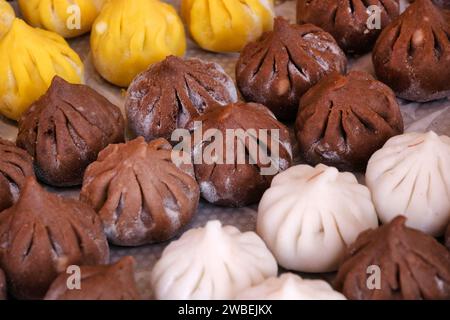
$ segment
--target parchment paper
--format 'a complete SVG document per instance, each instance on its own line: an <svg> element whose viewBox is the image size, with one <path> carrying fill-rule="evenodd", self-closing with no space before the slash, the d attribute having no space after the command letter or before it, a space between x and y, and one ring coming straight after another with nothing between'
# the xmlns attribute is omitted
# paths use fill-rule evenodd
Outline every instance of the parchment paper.
<svg viewBox="0 0 450 320"><path fill-rule="evenodd" d="M410 103L399 99L405 124L406 131L424 131L433 130L439 134L445 134L450 136L450 103L449 99L446 99L424 104ZM257 206L235 209L218 207L202 202L199 207L197 215L186 229L205 225L207 221L217 219L228 225L234 225L242 231L255 230L255 226L257 211ZM136 278L144 298L151 298L150 273L154 265L168 242L164 243L133 248L124 248L111 246L111 262L115 261L126 255L132 255L136 260ZM90 57L89 40L89 34L70 41L70 45L79 53L85 65L86 77L85 82L123 110L124 98L124 90L116 87L103 80L95 70ZM188 48L187 57L195 57L221 64L228 74L234 78L234 69L238 54L218 54L206 52L197 47L192 41L188 39ZM17 133L17 128L16 124L0 116L0 137L15 141ZM363 70L374 74L370 54L356 59L350 59L349 70ZM277 15L285 16L295 23L295 1L288 1L277 5L276 10ZM79 189L57 189L49 188L52 192L56 192L64 196L78 198ZM305 277L320 278L331 280L334 274L321 275L301 274ZM166 1L178 7L180 0ZM363 176L359 174L360 181L363 181ZM300 163L301 159L296 158L296 162Z"/></svg>

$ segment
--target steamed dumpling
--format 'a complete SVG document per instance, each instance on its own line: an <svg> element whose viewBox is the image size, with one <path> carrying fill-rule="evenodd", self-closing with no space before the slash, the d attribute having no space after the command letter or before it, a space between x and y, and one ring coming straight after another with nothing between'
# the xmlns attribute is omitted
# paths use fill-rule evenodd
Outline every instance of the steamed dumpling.
<svg viewBox="0 0 450 320"><path fill-rule="evenodd" d="M328 272L336 270L348 245L352 243L361 231L378 227L378 221L369 190L364 186L358 183L354 175L347 172L340 173L336 168L319 164L316 168L306 165L294 166L275 177L270 187L265 193L259 205L257 220L257 231L275 256L279 264L286 269L307 272Z"/></svg>
<svg viewBox="0 0 450 320"><path fill-rule="evenodd" d="M236 228L232 226L222 226L219 221L209 221L205 227L189 230L178 240L171 243L164 251L161 258L157 263L152 272L152 284L156 299L232 299L243 289L259 283L266 278L277 275L277 265L274 258L261 239L253 232L242 233Z"/></svg>
<svg viewBox="0 0 450 320"><path fill-rule="evenodd" d="M15 13L14 10L10 4L4 0L0 0L0 39L9 30L12 24L15 17Z"/></svg>
<svg viewBox="0 0 450 320"><path fill-rule="evenodd" d="M24 18L30 25L55 32L66 38L75 37L90 31L91 27L101 8L107 0L18 0L19 5Z"/></svg>
<svg viewBox="0 0 450 320"><path fill-rule="evenodd" d="M163 60L170 55L183 56L186 49L186 42L183 24L176 11L171 5L155 0L115 0L107 3L94 23L91 34L91 44L93 60L97 71L108 81L118 86L127 87L135 76L147 69L150 65Z"/></svg>
<svg viewBox="0 0 450 320"><path fill-rule="evenodd" d="M315 280L303 279L299 276L291 273L285 273L278 277L272 277L255 286L244 290L237 296L236 300L346 300L345 296L335 290L326 282L322 280Z"/></svg>
<svg viewBox="0 0 450 320"><path fill-rule="evenodd" d="M50 85L55 74L69 82L78 84L83 81L83 65L77 53L71 49L65 40L58 34L29 26L22 20L15 18L8 32L0 40L0 113L13 120L18 120L22 114L34 101L45 93Z"/></svg>
<svg viewBox="0 0 450 320"><path fill-rule="evenodd" d="M183 17L189 27L192 37L200 47L207 50L217 52L236 52L241 50L248 43L257 40L264 32L272 30L274 17L273 4L273 0L182 0L181 7Z"/></svg>
<svg viewBox="0 0 450 320"><path fill-rule="evenodd" d="M450 220L450 136L439 136L431 131L427 133L409 133L391 138L384 147L375 153L369 161L366 174L366 182L372 193L373 200L382 223L389 223L395 216L402 215L407 217L406 225L434 236L441 236Z"/></svg>

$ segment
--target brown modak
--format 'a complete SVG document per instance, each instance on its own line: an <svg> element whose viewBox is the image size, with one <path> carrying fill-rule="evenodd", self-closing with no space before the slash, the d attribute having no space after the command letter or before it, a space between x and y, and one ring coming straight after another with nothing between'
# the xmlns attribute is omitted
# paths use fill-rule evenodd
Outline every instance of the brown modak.
<svg viewBox="0 0 450 320"><path fill-rule="evenodd" d="M81 184L84 171L88 164L95 160L99 152L109 144L124 141L124 120L119 108L112 104L105 98L87 86L70 84L61 78L55 76L49 89L43 96L30 106L29 110L23 115L19 122L19 132L17 140L17 145L27 150L34 159L34 163L36 174L40 180L50 185L60 187L73 186Z"/></svg>
<svg viewBox="0 0 450 320"><path fill-rule="evenodd" d="M360 234L354 244L349 247L347 255L339 269L335 283L335 287L350 299L362 300L371 299L403 299L407 300L424 299L450 299L450 252L432 237L419 231L405 226L405 217L399 216L386 225L374 230L369 230Z"/></svg>
<svg viewBox="0 0 450 320"><path fill-rule="evenodd" d="M429 0L416 0L408 7L404 13L385 28L379 37L373 51L373 61L376 74L379 80L385 83L393 89L398 97L408 100L420 102L425 102L450 96L450 10L444 10L437 7Z"/></svg>
<svg viewBox="0 0 450 320"><path fill-rule="evenodd" d="M293 121L297 113L300 97L311 87L327 74L337 71L341 73L345 73L347 62L346 57L331 35L318 27L310 24L301 25L291 24L283 18L276 18L274 30L263 35L261 39L246 46L242 51L236 67L236 78L239 89L246 101L261 103L270 109L280 121Z"/></svg>
<svg viewBox="0 0 450 320"><path fill-rule="evenodd" d="M86 171L82 189L80 199L93 207L98 213L103 222L104 230L109 240L114 244L126 246L133 246L168 240L177 234L191 219L196 211L200 196L198 184L195 180L193 165L189 157L189 162L173 162L172 157L172 146L164 139L160 138L147 143L142 136L125 144L110 145L99 154L98 160L90 165Z"/></svg>
<svg viewBox="0 0 450 320"><path fill-rule="evenodd" d="M0 212L12 206L17 200L26 177L30 176L34 176L32 157L24 150L17 147L12 143L0 138Z"/></svg>
<svg viewBox="0 0 450 320"><path fill-rule="evenodd" d="M81 266L79 270L81 277L78 289L75 281L71 282L71 274L61 273L53 282L45 296L44 300L140 300L140 295L134 277L134 259L129 256L123 258L114 264L110 265ZM68 283L74 288L68 288Z"/></svg>
<svg viewBox="0 0 450 320"><path fill-rule="evenodd" d="M333 36L336 40L341 48L347 53L358 54L369 52L373 46L382 29L386 27L389 23L399 15L400 11L399 0L394 0L297 0L297 21L299 24L310 23L322 28ZM378 19L377 14L379 14L379 21L375 20ZM374 10L375 6L379 7Z"/></svg>
<svg viewBox="0 0 450 320"><path fill-rule="evenodd" d="M101 222L92 208L85 204L73 199L66 199L46 191L38 184L34 178L28 177L25 182L20 198L13 206L0 214L0 265L6 274L9 285L8 290L15 297L19 299L39 299L43 297L51 283L60 272L66 272L66 268L71 265L91 265L108 263L109 257L109 250L107 241L102 229Z"/></svg>
<svg viewBox="0 0 450 320"><path fill-rule="evenodd" d="M326 77L310 90L302 97L295 127L301 155L309 164L314 165L321 163L341 169L351 171L364 170L371 155L385 144L387 140L393 136L403 133L403 121L399 106L394 94L391 89L365 72L355 71L345 76L335 73Z"/></svg>
<svg viewBox="0 0 450 320"><path fill-rule="evenodd" d="M241 207L258 202L265 190L269 187L274 175L287 169L292 164L292 148L288 129L281 123L277 121L273 114L264 106L259 104L238 102L210 112L197 119L192 135L193 139L192 150L196 178L200 186L202 197L210 203L222 206Z"/></svg>
<svg viewBox="0 0 450 320"><path fill-rule="evenodd" d="M193 118L206 112L215 106L221 106L237 101L237 92L232 79L226 74L221 66L215 63L204 62L198 59L185 59L173 56L169 56L163 61L152 66L146 71L137 76L133 81L128 90L125 106L130 129L135 135L145 137L147 141L161 137L170 141L172 132L178 128L185 128Z"/></svg>

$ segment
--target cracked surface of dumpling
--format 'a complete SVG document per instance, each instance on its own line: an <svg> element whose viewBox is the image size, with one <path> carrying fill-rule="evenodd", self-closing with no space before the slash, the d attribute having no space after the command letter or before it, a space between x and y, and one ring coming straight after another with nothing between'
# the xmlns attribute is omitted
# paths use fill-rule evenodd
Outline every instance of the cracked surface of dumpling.
<svg viewBox="0 0 450 320"><path fill-rule="evenodd" d="M350 53L361 54L370 51L381 31L384 28L395 18L399 15L400 7L399 0L354 0L350 1L346 0L297 0L297 21L299 24L310 23L322 28L333 36L345 52ZM375 20L378 16L379 20Z"/></svg>
<svg viewBox="0 0 450 320"><path fill-rule="evenodd" d="M70 265L87 265L104 264L109 262L109 249L106 237L103 232L100 219L92 208L85 204L76 200L61 197L46 191L40 186L34 178L29 177L26 181L19 199L15 205L0 214L0 263L7 277L9 284L8 290L15 297L19 299L42 299L54 279Z"/></svg>
<svg viewBox="0 0 450 320"><path fill-rule="evenodd" d="M155 0L117 0L106 3L94 23L92 28L90 40L94 65L103 78L118 86L127 87L136 75L146 70L150 65L163 60L170 55L183 56L186 50L186 42L183 24L175 9L171 5Z"/></svg>
<svg viewBox="0 0 450 320"><path fill-rule="evenodd" d="M24 18L30 25L55 32L66 38L76 37L90 31L92 24L99 13L103 5L108 0L18 0L19 6Z"/></svg>
<svg viewBox="0 0 450 320"><path fill-rule="evenodd" d="M335 168L320 164L315 167L304 165L297 165L281 173L274 178L270 187L264 194L258 207L257 226L257 232L263 239L276 258L279 264L286 269L305 272L328 272L335 271L340 263L347 246L354 242L360 232L378 227L378 220L368 188L360 184L352 173L345 172L341 173Z"/></svg>
<svg viewBox="0 0 450 320"><path fill-rule="evenodd" d="M57 75L71 83L82 83L84 79L84 67L77 53L73 51L62 37L55 33L31 27L22 20L16 18L8 32L0 40L0 84L0 113L13 120L18 120L21 116L32 103L46 92L53 78Z"/></svg>
<svg viewBox="0 0 450 320"><path fill-rule="evenodd" d="M340 293L334 290L326 281L320 280L303 279L298 275L291 273L285 273L278 277L272 277L265 280L255 286L245 289L237 295L236 299L239 300L345 300L346 298Z"/></svg>
<svg viewBox="0 0 450 320"><path fill-rule="evenodd" d="M47 184L58 187L67 187L81 185L85 169L91 163L96 160L98 153L111 143L124 142L124 120L120 109L94 90L87 86L71 84L58 77L55 77L48 91L35 102L30 107L19 121L19 131L17 139L17 145L26 150L33 157L36 176Z"/></svg>
<svg viewBox="0 0 450 320"><path fill-rule="evenodd" d="M408 100L420 102L425 102L450 96L450 10L445 10L436 6L429 0L416 0L402 14L383 30L377 41L373 51L373 62L376 75L379 80L385 83L395 91L398 97Z"/></svg>
<svg viewBox="0 0 450 320"><path fill-rule="evenodd" d="M0 40L4 35L10 28L16 16L14 10L10 4L4 0L0 0Z"/></svg>
<svg viewBox="0 0 450 320"><path fill-rule="evenodd" d="M129 127L135 135L142 136L148 141L160 137L170 140L174 129L187 127L192 119L218 106L222 106L238 101L237 91L233 81L219 64L211 63L197 59L184 59L173 56L169 56L160 63L155 64L135 78L128 89L125 105Z"/></svg>
<svg viewBox="0 0 450 320"><path fill-rule="evenodd" d="M375 153L369 161L366 174L366 183L372 193L372 197L380 219L384 223L388 223L399 214L407 217L406 225L434 236L442 236L450 219L450 136L440 136L431 131L426 133L413 132L391 138L384 147Z"/></svg>
<svg viewBox="0 0 450 320"><path fill-rule="evenodd" d="M181 9L182 15L190 31L192 37L197 43L203 49L215 52L238 52L248 43L257 39L265 32L272 30L273 26L274 9L272 0L182 0L181 5Z"/></svg>
<svg viewBox="0 0 450 320"><path fill-rule="evenodd" d="M69 289L67 284L70 283L71 274L64 272L59 275L53 282L44 298L46 300L139 300L140 296L134 276L134 268L135 262L132 256L126 256L115 263L110 265L81 266L80 271L81 277L79 289Z"/></svg>
<svg viewBox="0 0 450 320"><path fill-rule="evenodd" d="M301 99L295 129L301 155L309 164L314 165L321 163L336 167L341 170L358 171L365 171L367 163L373 153L382 147L388 139L403 132L403 121L400 109L394 93L389 87L373 78L370 74L360 71L353 71L344 76L336 73L327 76L305 94Z"/></svg>
<svg viewBox="0 0 450 320"><path fill-rule="evenodd" d="M301 25L291 24L283 18L279 17L275 19L274 30L265 34L258 40L250 43L244 48L236 65L236 78L238 87L246 101L261 103L270 109L280 121L294 122L298 109L299 101L302 95L326 75L334 72L345 73L347 62L345 55L331 35L316 26L309 24Z"/></svg>
<svg viewBox="0 0 450 320"><path fill-rule="evenodd" d="M89 204L97 211L103 223L105 232L109 240L114 244L126 246L133 246L164 241L174 237L182 228L188 224L195 213L198 205L200 194L199 188L195 179L193 166L190 160L186 163L180 158L176 159L172 157L173 150L169 142L162 138L146 143L142 136L125 144L111 144L99 154L97 161L91 164L86 171L81 192L80 199Z"/></svg>
<svg viewBox="0 0 450 320"><path fill-rule="evenodd" d="M334 283L335 288L343 293L348 299L357 300L450 300L450 252L434 238L417 230L406 227L405 223L406 217L399 216L387 224L375 230L369 230L360 234L357 239L348 249L344 260L340 267Z"/></svg>
<svg viewBox="0 0 450 320"><path fill-rule="evenodd" d="M154 292L157 299L200 299L205 300L232 299L244 289L261 282L266 278L276 276L278 267L274 258L264 243L255 232L241 233L238 229L232 226L222 226L219 221L209 221L204 228L192 229L183 234L179 240L174 241L167 246L152 272L151 279Z"/></svg>
<svg viewBox="0 0 450 320"><path fill-rule="evenodd" d="M23 187L26 177L30 176L34 178L33 161L31 156L24 150L17 147L13 143L0 138L0 212L10 207L18 200L20 193L20 189Z"/></svg>

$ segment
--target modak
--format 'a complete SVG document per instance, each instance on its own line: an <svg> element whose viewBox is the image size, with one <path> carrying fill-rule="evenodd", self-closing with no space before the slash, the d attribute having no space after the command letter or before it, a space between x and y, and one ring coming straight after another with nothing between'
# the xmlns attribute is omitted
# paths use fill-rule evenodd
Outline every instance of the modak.
<svg viewBox="0 0 450 320"><path fill-rule="evenodd" d="M34 103L19 121L19 131L17 139L17 145L28 151L33 158L37 177L42 181L50 185L58 187L66 187L80 185L86 168L91 162L95 161L99 152L111 143L124 142L124 121L121 110L88 86L71 84L56 76L47 93Z"/></svg>
<svg viewBox="0 0 450 320"><path fill-rule="evenodd" d="M183 56L186 49L186 42L183 24L176 11L172 6L163 2L152 0L115 0L106 3L94 23L91 33L91 45L93 61L96 68L100 75L108 81L118 86L127 87L135 76L147 69L149 65L159 62L169 55Z"/></svg>
<svg viewBox="0 0 450 320"><path fill-rule="evenodd" d="M273 0L182 0L181 5L182 15L189 28L192 37L197 43L203 49L215 52L239 52L248 43L257 39L265 32L272 30L274 14Z"/></svg>
<svg viewBox="0 0 450 320"><path fill-rule="evenodd" d="M76 200L64 198L46 191L40 186L34 178L28 177L24 185L20 198L16 204L0 214L0 265L7 277L9 285L8 289L13 296L19 299L38 299L42 298L53 281L61 272L66 272L69 265L92 265L109 263L109 247L103 231L100 219L92 208Z"/></svg>
<svg viewBox="0 0 450 320"><path fill-rule="evenodd" d="M0 113L6 117L17 121L33 102L45 93L56 75L72 83L82 83L84 79L84 68L79 56L70 47L62 37L55 33L31 27L22 20L15 18L9 29L0 40L0 84Z"/></svg>
<svg viewBox="0 0 450 320"><path fill-rule="evenodd" d="M90 31L91 27L101 8L107 0L18 0L19 6L24 18L30 25L55 32L66 38L76 37Z"/></svg>
<svg viewBox="0 0 450 320"><path fill-rule="evenodd" d="M398 97L412 101L425 102L450 96L450 10L445 10L438 7L429 0L415 0L406 10L405 12L384 29L377 41L373 51L373 62L377 78L392 88Z"/></svg>

